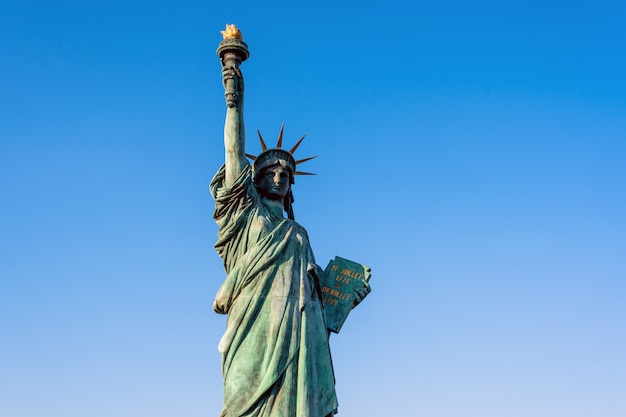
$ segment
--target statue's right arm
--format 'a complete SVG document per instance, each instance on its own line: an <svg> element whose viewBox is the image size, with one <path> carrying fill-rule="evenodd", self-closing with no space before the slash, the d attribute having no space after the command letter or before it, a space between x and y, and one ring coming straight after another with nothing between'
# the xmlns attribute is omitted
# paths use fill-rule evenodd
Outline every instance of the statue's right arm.
<svg viewBox="0 0 626 417"><path fill-rule="evenodd" d="M227 107L224 131L225 159L225 186L230 187L237 179L248 163L245 156L245 134L243 113L244 103L244 87L243 78L239 68L233 67L224 67L222 73L224 85L226 85L227 80L234 80L237 90L238 95L233 107Z"/></svg>

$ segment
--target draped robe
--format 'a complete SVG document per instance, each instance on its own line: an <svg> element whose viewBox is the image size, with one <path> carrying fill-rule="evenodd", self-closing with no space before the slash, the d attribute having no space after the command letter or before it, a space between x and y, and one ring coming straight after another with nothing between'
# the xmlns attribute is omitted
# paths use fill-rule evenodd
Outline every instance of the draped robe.
<svg viewBox="0 0 626 417"><path fill-rule="evenodd" d="M294 221L275 214L264 205L253 183L251 169L248 164L231 187L224 186L225 169L223 165L210 184L211 192L216 202L214 218L219 227L216 249L223 260L227 275L215 298L214 311L228 315L226 330L218 346L222 356L222 369L224 381L224 406L220 417L324 417L336 412L337 405L333 371L323 310L319 292L318 271L305 229Z"/></svg>

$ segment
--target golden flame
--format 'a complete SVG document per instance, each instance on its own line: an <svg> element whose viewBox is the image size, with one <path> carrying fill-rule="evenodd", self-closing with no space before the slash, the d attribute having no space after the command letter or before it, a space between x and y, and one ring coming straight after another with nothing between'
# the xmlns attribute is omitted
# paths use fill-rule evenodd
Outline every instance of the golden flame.
<svg viewBox="0 0 626 417"><path fill-rule="evenodd" d="M231 24L226 24L226 29L223 31L219 31L222 35L224 40L228 39L235 38L242 40L243 40L242 35L238 28L235 25Z"/></svg>

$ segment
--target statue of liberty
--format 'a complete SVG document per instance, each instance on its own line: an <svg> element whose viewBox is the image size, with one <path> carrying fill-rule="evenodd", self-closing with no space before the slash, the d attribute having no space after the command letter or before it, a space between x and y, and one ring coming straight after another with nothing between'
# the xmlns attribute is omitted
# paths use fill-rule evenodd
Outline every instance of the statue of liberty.
<svg viewBox="0 0 626 417"><path fill-rule="evenodd" d="M224 405L220 417L327 417L336 413L338 404L336 396L333 370L319 280L322 271L315 261L306 230L295 221L292 207L294 176L298 175L297 165L311 158L296 161L293 156L303 137L289 150L282 149L283 127L275 148L268 148L259 132L263 152L255 157L248 155L254 162L252 167L246 157L243 111L244 105L244 84L239 65L249 55L237 28L228 24L219 50L227 106L224 132L225 162L211 182L210 189L216 203L214 218L219 228L216 249L223 262L227 275L216 296L213 307L216 312L228 315L226 330L218 346L221 353L224 384ZM369 289L357 297L355 305L366 295Z"/></svg>

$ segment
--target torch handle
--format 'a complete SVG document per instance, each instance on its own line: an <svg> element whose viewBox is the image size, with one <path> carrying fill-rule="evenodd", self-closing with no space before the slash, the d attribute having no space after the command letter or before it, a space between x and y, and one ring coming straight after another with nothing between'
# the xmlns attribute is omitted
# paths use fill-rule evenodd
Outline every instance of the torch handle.
<svg viewBox="0 0 626 417"><path fill-rule="evenodd" d="M226 79L224 84L225 92L224 94L227 106L231 108L237 107L239 100L239 77L235 76ZM231 51L225 53L222 59L222 64L224 68L230 67L235 69L236 72L239 73L239 67L242 61L241 57L235 52L229 52Z"/></svg>

